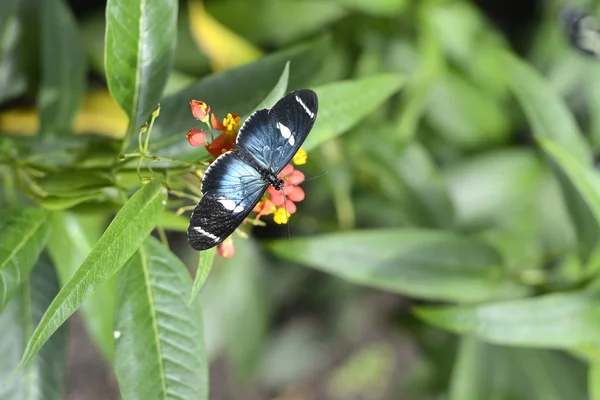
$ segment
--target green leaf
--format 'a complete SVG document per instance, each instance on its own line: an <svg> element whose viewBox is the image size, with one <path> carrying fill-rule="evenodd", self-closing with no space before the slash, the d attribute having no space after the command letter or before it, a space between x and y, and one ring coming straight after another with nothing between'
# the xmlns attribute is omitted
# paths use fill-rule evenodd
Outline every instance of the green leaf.
<svg viewBox="0 0 600 400"><path fill-rule="evenodd" d="M161 217L159 224L163 229L168 230L185 233L187 232L189 226L190 218L182 215L177 215L173 212L165 211Z"/></svg>
<svg viewBox="0 0 600 400"><path fill-rule="evenodd" d="M538 140L551 140L567 149L573 156L585 161L591 161L591 152L581 133L573 116L562 100L535 70L523 61L506 51L500 58L509 76L509 86L519 102L525 113L528 120L532 127L534 135Z"/></svg>
<svg viewBox="0 0 600 400"><path fill-rule="evenodd" d="M20 14L19 9L22 3L18 0L5 0L0 3L0 100L1 102L24 93L27 85L25 72L20 57L22 49L23 34L22 31L25 21Z"/></svg>
<svg viewBox="0 0 600 400"><path fill-rule="evenodd" d="M510 132L509 121L507 117L507 111L496 99L486 92L482 91L480 87L457 73L448 71L437 79L429 90L427 107L426 112L427 120L434 130L448 142L458 147L468 149L490 147L506 141Z"/></svg>
<svg viewBox="0 0 600 400"><path fill-rule="evenodd" d="M117 349L115 366L121 395L124 400L135 399L208 399L208 361L205 353L200 302L196 300L187 305L188 295L192 286L189 274L184 264L172 253L152 237L148 237L142 247L129 261L119 275L118 286L115 335Z"/></svg>
<svg viewBox="0 0 600 400"><path fill-rule="evenodd" d="M600 224L600 177L597 171L588 164L583 164L581 159L576 156L563 147L551 141L544 140L540 142L544 150L556 161L575 187L591 211L596 220L596 224Z"/></svg>
<svg viewBox="0 0 600 400"><path fill-rule="evenodd" d="M284 69L278 81L270 92L255 109L270 108L282 97L286 94L287 87L289 78L289 68L290 64L289 60L285 65Z"/></svg>
<svg viewBox="0 0 600 400"><path fill-rule="evenodd" d="M214 259L216 252L216 247L203 251L199 252L199 259L198 268L194 280L191 294L189 302L192 302L198 295L205 282L208 277L213 264Z"/></svg>
<svg viewBox="0 0 600 400"><path fill-rule="evenodd" d="M319 107L317 119L314 126L302 148L308 151L316 147L321 143L338 136L350 129L383 104L386 100L400 89L404 82L404 78L396 74L381 74L360 79L331 83L314 89L319 98Z"/></svg>
<svg viewBox="0 0 600 400"><path fill-rule="evenodd" d="M198 124L189 111L189 103L193 98L204 101L211 106L211 111L221 119L228 113L236 113L240 115L246 115L254 111L254 107L264 99L276 84L276 80L288 61L290 62L290 73L288 90L304 87L319 69L330 46L330 40L325 38L264 57L256 62L209 76L178 93L167 97L161 101L161 117L157 119L153 129L151 146L153 150L161 149L161 154L167 156L174 154L179 156L186 151L190 152L189 145L185 139L185 133ZM230 95L235 91L235 96ZM194 150L195 155L199 152Z"/></svg>
<svg viewBox="0 0 600 400"><path fill-rule="evenodd" d="M503 274L501 257L493 248L481 241L439 231L410 229L382 229L318 235L302 238L267 242L267 249L279 257L312 267L358 284L427 299L466 302L481 301L499 296L516 288Z"/></svg>
<svg viewBox="0 0 600 400"><path fill-rule="evenodd" d="M207 2L206 7L208 12L226 26L230 28L243 37L256 43L265 43L270 45L281 46L292 42L324 28L329 24L338 20L348 13L334 1L304 0L300 2L292 0L282 0L263 2L250 2L243 0L221 0L217 2ZM248 23L248 15L252 15L252 23Z"/></svg>
<svg viewBox="0 0 600 400"><path fill-rule="evenodd" d="M390 15L394 15L399 13L406 8L409 3L407 0L376 0L367 2L360 0L336 0L337 3L367 14L382 17L390 17Z"/></svg>
<svg viewBox="0 0 600 400"><path fill-rule="evenodd" d="M21 208L0 210L0 314L17 289L27 278L39 255L46 245L49 229L47 213L37 209Z"/></svg>
<svg viewBox="0 0 600 400"><path fill-rule="evenodd" d="M130 119L129 133L135 131L142 125L157 106L170 73L176 41L176 22L178 7L178 2L174 0L109 0L106 9L106 21L105 66L107 81L111 94L118 104L128 115Z"/></svg>
<svg viewBox="0 0 600 400"><path fill-rule="evenodd" d="M40 129L43 134L58 135L70 134L72 130L72 123L86 90L86 68L82 41L75 18L64 0L43 0L42 5L42 19L41 24L42 36L42 56L43 64L41 82L38 97L38 108L40 116Z"/></svg>
<svg viewBox="0 0 600 400"><path fill-rule="evenodd" d="M0 317L0 371L0 399L30 399L59 400L63 399L66 364L65 360L67 331L66 326L58 330L42 348L31 364L26 367L21 373L14 377L12 375L17 367L28 338L44 312L58 291L59 287L55 272L46 257L42 256L39 260L31 275L31 282L24 282L19 291L9 303Z"/></svg>
<svg viewBox="0 0 600 400"><path fill-rule="evenodd" d="M600 400L600 366L599 361L595 361L589 368L589 374L588 383L590 400Z"/></svg>
<svg viewBox="0 0 600 400"><path fill-rule="evenodd" d="M553 294L532 298L508 301L478 306L432 307L417 307L414 312L426 322L438 327L461 334L471 334L483 340L493 343L515 346L523 346L553 348L574 348L578 346L591 345L600 339L600 305L597 295L587 292L574 292Z"/></svg>
<svg viewBox="0 0 600 400"><path fill-rule="evenodd" d="M95 244L101 236L106 218L101 214L82 215L66 212L57 212L52 214L50 220L52 232L48 240L48 250L59 275L62 287L68 282L89 254ZM114 345L113 330L115 283L115 278L111 278L81 305L82 312L86 328L91 337L111 365L114 360Z"/></svg>
<svg viewBox="0 0 600 400"><path fill-rule="evenodd" d="M141 188L128 200L116 216L77 271L61 290L52 303L34 332L28 344L22 360L22 365L29 363L40 348L48 339L81 304L94 293L122 267L157 224L163 211L167 196L166 191L158 180L154 180Z"/></svg>
<svg viewBox="0 0 600 400"><path fill-rule="evenodd" d="M513 399L567 400L586 397L585 384L585 364L557 351L536 349L514 348L486 344L471 337L463 337L450 382L450 400Z"/></svg>
<svg viewBox="0 0 600 400"><path fill-rule="evenodd" d="M221 348L225 350L231 364L234 368L236 377L241 380L247 380L255 377L258 372L258 365L267 338L268 320L270 314L266 271L267 261L262 256L258 247L252 240L235 240L235 255L230 259L219 258L217 264L200 295L203 306L204 322L207 348L215 352Z"/></svg>

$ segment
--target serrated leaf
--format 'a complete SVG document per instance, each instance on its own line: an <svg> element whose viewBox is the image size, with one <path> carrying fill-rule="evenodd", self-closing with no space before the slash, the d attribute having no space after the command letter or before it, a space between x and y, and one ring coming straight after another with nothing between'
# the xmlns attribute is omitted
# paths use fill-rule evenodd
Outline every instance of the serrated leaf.
<svg viewBox="0 0 600 400"><path fill-rule="evenodd" d="M146 120L159 102L171 68L176 41L176 22L178 7L178 2L174 0L109 0L106 9L106 22L105 67L108 86L113 97L130 118L129 133L137 130Z"/></svg>
<svg viewBox="0 0 600 400"><path fill-rule="evenodd" d="M358 284L427 299L461 302L476 302L500 296L505 290L515 296L521 291L504 276L501 257L494 248L479 240L440 231L409 229L382 229L318 235L302 238L266 242L267 249L281 258L309 266Z"/></svg>
<svg viewBox="0 0 600 400"><path fill-rule="evenodd" d="M516 346L524 346L550 348L574 348L580 346L591 345L600 339L600 305L597 294L586 292L548 294L540 297L508 301L477 306L435 307L418 307L413 311L424 321L438 327L461 334L470 334L488 342Z"/></svg>
<svg viewBox="0 0 600 400"><path fill-rule="evenodd" d="M46 343L30 365L18 375L13 378L12 373L17 368L28 337L59 289L56 274L46 257L42 256L39 260L31 275L31 282L25 282L0 316L0 376L0 399L5 400L21 399L44 400L58 400L63 399L64 383L66 369L66 326L62 328Z"/></svg>
<svg viewBox="0 0 600 400"><path fill-rule="evenodd" d="M240 115L248 115L265 98L275 85L278 77L288 61L290 62L290 73L288 90L304 87L319 68L330 45L330 39L322 39L267 56L253 63L212 75L203 79L178 93L167 97L161 101L161 117L157 119L152 132L151 149L161 150L161 154L165 156L190 152L188 143L185 139L185 133L198 124L189 111L189 102L193 99L202 100L211 106L211 111L221 118L228 113L236 113ZM235 96L230 95L231 91L235 91ZM199 151L193 150L196 157Z"/></svg>
<svg viewBox="0 0 600 400"><path fill-rule="evenodd" d="M189 274L184 264L172 253L152 237L148 237L140 249L129 261L119 275L116 317L116 370L121 395L124 400L135 399L208 399L208 361L205 353L200 302L196 300L187 305L188 295L192 286Z"/></svg>
<svg viewBox="0 0 600 400"><path fill-rule="evenodd" d="M65 212L57 212L52 214L50 220L52 232L48 241L48 250L60 278L61 284L65 285L74 274L91 251L94 245L101 236L105 218L103 214L93 214L88 216ZM111 278L103 285L87 300L83 302L81 308L86 328L89 334L110 364L114 361L113 319L114 315L115 278Z"/></svg>
<svg viewBox="0 0 600 400"><path fill-rule="evenodd" d="M192 302L198 295L206 280L207 279L213 264L214 259L216 252L216 247L203 251L199 251L199 259L198 268L194 280L192 290L189 301Z"/></svg>
<svg viewBox="0 0 600 400"><path fill-rule="evenodd" d="M515 95L526 115L528 120L532 127L534 136L539 140L551 140L564 147L574 156L586 161L591 160L591 152L573 116L561 98L550 87L534 69L511 53L505 52L499 57L508 74L508 82L510 89Z"/></svg>
<svg viewBox="0 0 600 400"><path fill-rule="evenodd" d="M166 191L157 179L141 187L123 206L77 271L61 290L44 315L29 341L22 359L23 366L30 362L40 348L48 339L81 304L85 300L94 293L124 265L157 224L163 211L167 196Z"/></svg>
<svg viewBox="0 0 600 400"><path fill-rule="evenodd" d="M42 5L42 19L41 23L42 35L42 57L44 61L38 98L38 107L40 118L40 126L42 134L57 135L64 135L71 134L73 120L84 96L86 88L86 70L83 46L75 18L64 0L43 0Z"/></svg>
<svg viewBox="0 0 600 400"><path fill-rule="evenodd" d="M312 130L302 147L308 151L314 148L324 141L337 137L357 124L385 102L390 96L399 91L404 82L404 78L396 74L381 74L360 79L337 82L321 86L314 89L318 96L319 102L318 117Z"/></svg>
<svg viewBox="0 0 600 400"><path fill-rule="evenodd" d="M39 255L45 246L49 230L48 219L48 214L42 210L27 208L14 208L0 211L0 313L14 294L27 278Z"/></svg>

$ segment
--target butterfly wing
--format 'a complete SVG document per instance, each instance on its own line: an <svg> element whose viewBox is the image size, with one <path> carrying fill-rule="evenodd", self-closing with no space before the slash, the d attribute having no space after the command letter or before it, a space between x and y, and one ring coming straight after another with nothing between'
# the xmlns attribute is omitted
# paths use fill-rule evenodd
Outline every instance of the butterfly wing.
<svg viewBox="0 0 600 400"><path fill-rule="evenodd" d="M236 150L251 155L261 166L275 174L279 173L290 161L299 149L311 130L316 119L318 108L318 99L316 93L311 90L305 89L289 93L277 102L270 110L264 109L259 110L252 114L243 125L238 135L236 143Z"/></svg>
<svg viewBox="0 0 600 400"><path fill-rule="evenodd" d="M241 160L235 152L227 152L216 159L205 172L202 183L202 189L203 196L191 216L188 231L188 241L195 250L203 250L213 247L220 243L233 233L260 200L269 184L262 179L259 172L251 166Z"/></svg>

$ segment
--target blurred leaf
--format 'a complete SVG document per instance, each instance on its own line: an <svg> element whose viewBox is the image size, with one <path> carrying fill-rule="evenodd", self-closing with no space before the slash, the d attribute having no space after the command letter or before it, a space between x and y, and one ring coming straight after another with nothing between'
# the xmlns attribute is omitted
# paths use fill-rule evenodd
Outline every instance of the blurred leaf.
<svg viewBox="0 0 600 400"><path fill-rule="evenodd" d="M278 240L267 242L266 247L278 257L312 267L358 284L426 299L462 302L476 302L504 295L518 295L520 291L517 285L510 282L503 273L501 257L493 248L476 239L466 238L439 231L400 229L380 229L316 235L288 240Z"/></svg>
<svg viewBox="0 0 600 400"><path fill-rule="evenodd" d="M597 317L600 312L600 304L595 293L577 292L552 294L526 299L514 300L476 306L420 307L415 308L415 313L424 321L438 327L460 334L471 334L478 338L493 343L515 346L524 346L550 348L571 348L594 344L600 337L600 322Z"/></svg>
<svg viewBox="0 0 600 400"><path fill-rule="evenodd" d="M600 366L597 361L590 365L588 383L590 400L596 400L600 399Z"/></svg>
<svg viewBox="0 0 600 400"><path fill-rule="evenodd" d="M57 212L52 214L50 219L52 232L48 241L48 250L63 286L69 281L83 262L101 236L105 218L103 214L82 215L66 212ZM111 365L114 359L113 317L114 313L115 279L111 278L103 285L87 300L83 302L81 308L87 330L97 346Z"/></svg>
<svg viewBox="0 0 600 400"><path fill-rule="evenodd" d="M238 379L246 381L254 377L258 372L257 366L265 343L270 313L265 271L267 261L262 257L256 244L251 240L235 240L235 255L230 259L217 258L218 262L200 295L203 310L206 341L210 356L222 349L225 351Z"/></svg>
<svg viewBox="0 0 600 400"><path fill-rule="evenodd" d="M94 90L87 93L82 106L76 116L74 124L74 129L76 133L97 133L112 138L118 139L122 138L127 128L127 116L124 112L118 105L107 90L103 89L101 90Z"/></svg>
<svg viewBox="0 0 600 400"><path fill-rule="evenodd" d="M287 93L287 88L289 77L289 60L285 65L284 69L279 79L271 91L261 102L255 109L258 110L264 108L270 108L281 98Z"/></svg>
<svg viewBox="0 0 600 400"><path fill-rule="evenodd" d="M306 0L301 1L285 0L254 2L242 0L221 0L217 2L210 2L205 6L211 14L224 25L230 28L243 37L255 43L281 46L302 38L323 29L328 25L340 19L347 14L344 8L332 1ZM248 24L248 18L251 14L253 20Z"/></svg>
<svg viewBox="0 0 600 400"><path fill-rule="evenodd" d="M27 85L26 76L22 63L20 50L23 51L22 47L23 35L22 31L26 21L24 20L22 11L20 12L23 2L18 0L5 0L0 3L0 101L6 100L24 93Z"/></svg>
<svg viewBox="0 0 600 400"><path fill-rule="evenodd" d="M185 233L187 233L189 225L189 217L178 215L168 211L165 211L162 215L159 224L163 229L168 230Z"/></svg>
<svg viewBox="0 0 600 400"><path fill-rule="evenodd" d="M85 194L91 191L108 187L113 186L114 184L111 174L103 169L80 169L78 170L65 169L50 173L36 182L42 189L52 195L68 196Z"/></svg>
<svg viewBox="0 0 600 400"><path fill-rule="evenodd" d="M59 287L55 272L45 257L41 257L31 275L31 282L24 282L19 291L8 304L5 310L0 315L0 375L0 399L5 400L21 399L60 400L64 398L64 386L66 367L66 326L58 330L43 347L30 364L13 379L12 375L18 365L28 337L46 309L58 291Z"/></svg>
<svg viewBox="0 0 600 400"><path fill-rule="evenodd" d="M88 92L75 118L73 130L76 134L87 133L97 133L112 138L118 139L123 137L127 127L127 116L118 106L107 90L93 90ZM7 132L14 134L31 136L37 133L39 129L39 119L36 110L32 108L19 108L15 109L8 109L0 113L0 132ZM111 152L111 158L114 159L114 152Z"/></svg>
<svg viewBox="0 0 600 400"><path fill-rule="evenodd" d="M304 87L319 68L329 47L329 40L320 40L315 42L301 45L282 52L267 56L253 63L206 77L197 83L178 93L161 100L161 117L157 119L152 132L151 148L155 150L161 149L161 155L165 156L176 155L180 156L186 152L190 153L190 147L184 136L191 127L199 126L189 111L189 103L193 98L204 101L211 106L211 111L219 117L235 112L239 115L247 115L270 93L288 60L291 66L288 90ZM198 150L193 150L193 154L198 158ZM235 96L230 95L235 90Z"/></svg>
<svg viewBox="0 0 600 400"><path fill-rule="evenodd" d="M36 199L42 208L52 211L58 211L70 209L83 203L95 201L99 201L103 197L104 197L101 191L91 191L87 194L75 194L71 196L62 197L60 196L36 197Z"/></svg>
<svg viewBox="0 0 600 400"><path fill-rule="evenodd" d="M188 303L188 295L192 287L190 276L184 264L170 251L152 237L148 238L119 274L116 317L116 372L122 399L154 399L163 398L208 399L208 361L205 354L201 310L199 300Z"/></svg>
<svg viewBox="0 0 600 400"><path fill-rule="evenodd" d="M406 0L375 0L367 2L360 0L336 0L336 2L348 7L364 13L380 17L390 17L403 11L407 6L409 2Z"/></svg>
<svg viewBox="0 0 600 400"><path fill-rule="evenodd" d="M379 107L391 96L401 89L405 79L396 74L381 74L355 80L336 82L319 87L314 89L319 98L319 109L317 119L313 128L303 147L307 152L323 142L338 136L350 129Z"/></svg>
<svg viewBox="0 0 600 400"><path fill-rule="evenodd" d="M426 111L427 120L432 125L436 132L444 137L446 141L458 147L470 149L476 147L488 146L506 141L510 128L506 110L492 97L465 78L453 72L446 72L430 87L428 105Z"/></svg>
<svg viewBox="0 0 600 400"><path fill-rule="evenodd" d="M176 38L176 22L178 2L173 0L109 0L106 9L106 26L105 63L107 82L112 96L129 117L130 123L128 131L130 135L144 124L152 111L159 102L171 68Z"/></svg>
<svg viewBox="0 0 600 400"><path fill-rule="evenodd" d="M25 207L0 210L0 314L13 295L28 277L46 243L49 231L48 214L40 210Z"/></svg>
<svg viewBox="0 0 600 400"><path fill-rule="evenodd" d="M194 39L198 45L209 58L214 70L221 71L249 63L256 60L262 56L262 51L251 44L241 37L232 32L226 27L222 25L206 12L200 0L188 0L188 8L190 24L190 30ZM259 15L253 10L247 15Z"/></svg>
<svg viewBox="0 0 600 400"><path fill-rule="evenodd" d="M364 149L361 145L357 150L369 159L369 163L364 167L371 169L369 179L374 181L378 181L381 192L389 197L394 203L394 207L401 212L406 224L422 227L451 227L454 223L454 210L445 183L426 149L417 143L412 143L400 149L396 146L385 146ZM386 133L385 129L374 132L370 129L366 130L362 140L370 140L374 133L382 136Z"/></svg>
<svg viewBox="0 0 600 400"><path fill-rule="evenodd" d="M340 366L335 369L331 375L328 391L334 399L365 398L381 398L384 393L393 370L395 359L395 348L388 343L384 342L376 342L363 347L353 354Z"/></svg>
<svg viewBox="0 0 600 400"><path fill-rule="evenodd" d="M592 168L575 155L556 143L548 140L539 141L544 149L559 165L570 179L579 192L596 219L596 224L600 224L600 177L597 171Z"/></svg>
<svg viewBox="0 0 600 400"><path fill-rule="evenodd" d="M469 337L463 337L453 373L449 400L512 399L524 399L567 400L586 397L585 384L585 365L559 352L536 349L513 348L490 345Z"/></svg>
<svg viewBox="0 0 600 400"><path fill-rule="evenodd" d="M584 161L591 160L590 148L585 141L570 111L560 98L547 84L540 75L527 64L506 51L501 58L503 64L509 75L509 85L524 111L533 129L533 133L537 140L552 140L566 149L574 156Z"/></svg>
<svg viewBox="0 0 600 400"><path fill-rule="evenodd" d="M126 202L74 275L63 287L50 306L37 327L29 341L22 359L22 366L28 364L46 341L82 303L86 299L95 292L123 266L158 223L166 202L166 191L158 180L154 180L141 188Z"/></svg>
<svg viewBox="0 0 600 400"><path fill-rule="evenodd" d="M41 122L40 126L42 134L57 135L67 135L71 133L73 120L84 96L86 88L86 72L83 45L75 18L64 0L43 0L42 5L42 19L41 23L42 35L42 56L43 64L41 80L38 97L38 106Z"/></svg>
<svg viewBox="0 0 600 400"><path fill-rule="evenodd" d="M208 277L213 264L214 259L216 252L216 247L203 251L199 251L199 259L198 266L194 280L192 290L190 297L190 302L194 300L198 295L205 282Z"/></svg>

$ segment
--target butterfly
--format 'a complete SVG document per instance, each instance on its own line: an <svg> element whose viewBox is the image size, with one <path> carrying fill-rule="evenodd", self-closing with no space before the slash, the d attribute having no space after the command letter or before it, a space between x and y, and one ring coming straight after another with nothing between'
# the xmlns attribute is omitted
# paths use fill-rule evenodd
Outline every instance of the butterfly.
<svg viewBox="0 0 600 400"><path fill-rule="evenodd" d="M576 8L566 7L561 11L561 21L568 39L573 46L583 53L590 56L600 57L600 31L597 20L594 16Z"/></svg>
<svg viewBox="0 0 600 400"><path fill-rule="evenodd" d="M277 190L282 190L285 183L276 176L292 159L310 132L317 117L318 101L316 93L311 90L305 89L291 92L283 97L270 109L263 108L256 111L245 121L239 131L234 149L221 155L209 165L202 180L201 192L203 196L192 213L188 230L188 240L192 248L199 250L206 250L219 244L233 233L258 203L270 184Z"/></svg>

